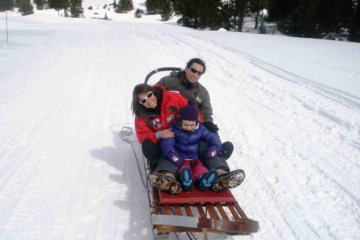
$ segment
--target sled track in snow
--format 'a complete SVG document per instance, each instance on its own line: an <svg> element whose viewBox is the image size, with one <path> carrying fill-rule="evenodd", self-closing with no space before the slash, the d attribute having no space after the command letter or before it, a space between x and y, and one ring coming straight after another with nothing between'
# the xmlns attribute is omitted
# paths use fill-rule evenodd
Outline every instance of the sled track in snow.
<svg viewBox="0 0 360 240"><path fill-rule="evenodd" d="M315 82L297 75L286 70L278 67L270 63L264 61L256 57L244 52L234 48L227 46L215 41L216 40L202 39L205 41L213 44L219 47L229 51L237 54L248 60L252 64L281 78L301 85L302 86L306 86L313 91L323 95L326 97L346 106L356 107L354 108L360 109L360 98L327 86Z"/></svg>
<svg viewBox="0 0 360 240"><path fill-rule="evenodd" d="M235 151L235 155L241 156L248 161L246 164L247 180L251 181L248 176L256 178L256 186L264 191L259 199L266 199L280 215L278 220L286 225L286 231L274 230L282 238L301 238L303 232L307 232L309 239L317 238L338 239L341 235L334 230L342 226L331 226L329 219L351 215L350 211L342 212L336 208L336 204L346 205L345 209L351 209L354 205L359 210L359 200L354 193L357 188L356 180L351 180L347 182L339 181L339 176L347 175L352 166L359 169L359 165L356 159L350 159L336 152L334 157L330 150L315 158L317 149L326 149L331 142L331 132L327 133L328 129L333 129L345 135L352 129L360 129L354 119L359 116L360 102L358 98L293 74L287 71L241 51L214 41L193 35L192 37L186 36L177 39L178 43L194 50L200 46L207 52L205 59L208 64L224 66L229 66L213 78L230 88L228 94L216 99L229 109L233 109L240 113L240 119L229 129L221 127L222 134L226 134L235 145L244 147L248 152ZM342 146L344 151L356 151L357 139L352 137L344 143L335 137L335 145L338 150ZM313 201L314 205L318 204L314 196L325 203L322 207L329 210L324 217L306 207L305 202ZM240 72L234 54L254 65L254 69L244 69L245 76L234 76L231 72ZM313 131L319 131L323 134L330 134L324 139L310 145L305 141L313 136ZM257 194L248 189L244 189L246 197L257 200ZM216 121L222 122L222 118L232 118L224 109L220 114L216 112L215 116L223 116ZM262 78L255 78L251 72L257 69L264 71ZM296 189L286 193L283 185L286 181ZM261 106L265 110L258 113L252 110L254 104ZM300 138L296 141L298 145L288 145L294 141L292 137L300 134ZM270 209L263 209L252 215L267 214ZM239 137L232 134L242 132L243 141L233 140ZM282 224L268 222L262 229ZM261 208L263 202L252 203L253 208ZM284 121L293 123L287 128L282 130ZM258 148L270 144L276 144L275 148ZM268 153L271 159L279 159L272 162L266 160ZM259 150L263 151L259 156L251 156ZM268 214L259 219L273 219ZM282 165L287 169L291 169L289 173L283 172ZM344 113L350 110L351 120ZM280 80L288 81L288 85L282 85ZM300 200L296 202L288 202L292 198ZM258 99L258 96L265 96L269 98ZM223 49L230 53L224 56ZM241 107L232 101L241 102ZM340 198L333 198L333 192ZM240 92L244 98L237 97ZM331 109L327 105L336 106ZM298 85L295 88L290 83ZM313 219L319 222L315 225ZM313 128L308 129L309 123ZM234 164L241 168L241 164ZM290 108L297 105L296 109Z"/></svg>

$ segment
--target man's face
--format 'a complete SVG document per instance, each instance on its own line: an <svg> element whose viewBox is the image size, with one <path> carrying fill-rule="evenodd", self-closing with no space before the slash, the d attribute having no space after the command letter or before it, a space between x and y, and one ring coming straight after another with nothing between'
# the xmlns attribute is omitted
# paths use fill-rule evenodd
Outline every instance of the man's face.
<svg viewBox="0 0 360 240"><path fill-rule="evenodd" d="M191 83L196 83L200 78L203 73L204 69L205 68L201 65L196 63L193 63L188 69L186 66L185 71L185 76L186 80L187 80Z"/></svg>

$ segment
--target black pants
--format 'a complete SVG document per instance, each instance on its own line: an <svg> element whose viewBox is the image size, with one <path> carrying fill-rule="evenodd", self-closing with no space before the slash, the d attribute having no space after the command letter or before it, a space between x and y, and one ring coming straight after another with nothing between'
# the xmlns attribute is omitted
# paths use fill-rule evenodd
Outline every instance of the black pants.
<svg viewBox="0 0 360 240"><path fill-rule="evenodd" d="M228 172L230 171L229 167L225 158L225 157L217 155L210 159L207 159L206 156L208 149L207 143L202 141L200 143L200 159L203 163L209 170L211 169L215 169L220 168Z"/></svg>

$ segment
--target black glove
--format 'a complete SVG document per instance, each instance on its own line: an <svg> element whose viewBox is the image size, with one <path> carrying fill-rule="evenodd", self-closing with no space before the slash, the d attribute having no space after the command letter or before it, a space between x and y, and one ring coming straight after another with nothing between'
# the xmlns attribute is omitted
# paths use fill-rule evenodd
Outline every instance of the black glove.
<svg viewBox="0 0 360 240"><path fill-rule="evenodd" d="M217 133L219 129L217 125L212 122L204 122L203 125L210 131L217 134Z"/></svg>

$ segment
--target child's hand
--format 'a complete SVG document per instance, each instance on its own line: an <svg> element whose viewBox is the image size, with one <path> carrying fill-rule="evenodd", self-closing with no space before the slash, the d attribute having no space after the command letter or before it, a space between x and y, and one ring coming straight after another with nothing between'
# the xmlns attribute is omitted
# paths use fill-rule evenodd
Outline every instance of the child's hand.
<svg viewBox="0 0 360 240"><path fill-rule="evenodd" d="M216 147L212 146L210 147L209 148L207 154L207 159L210 159L214 157L217 153Z"/></svg>
<svg viewBox="0 0 360 240"><path fill-rule="evenodd" d="M177 153L178 152L173 151L167 156L171 159L172 163L176 165L176 166L180 166L181 165L183 161Z"/></svg>

